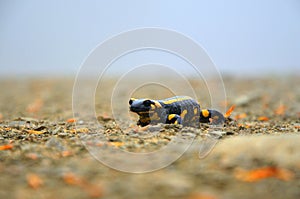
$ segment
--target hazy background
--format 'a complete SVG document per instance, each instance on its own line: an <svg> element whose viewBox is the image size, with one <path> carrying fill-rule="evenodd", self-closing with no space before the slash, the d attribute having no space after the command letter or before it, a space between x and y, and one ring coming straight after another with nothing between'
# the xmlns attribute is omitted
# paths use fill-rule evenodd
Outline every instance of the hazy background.
<svg viewBox="0 0 300 199"><path fill-rule="evenodd" d="M188 1L154 0L148 1L134 0L120 1L99 1L51 0L47 1L31 0L24 1L6 0L0 0L0 76L4 77L19 75L60 75L75 76L80 66L91 50L106 39L114 35L127 30L144 27L160 27L174 30L189 36L203 46L223 74L246 75L283 74L299 73L300 69L300 0L258 0L198 1Z"/></svg>

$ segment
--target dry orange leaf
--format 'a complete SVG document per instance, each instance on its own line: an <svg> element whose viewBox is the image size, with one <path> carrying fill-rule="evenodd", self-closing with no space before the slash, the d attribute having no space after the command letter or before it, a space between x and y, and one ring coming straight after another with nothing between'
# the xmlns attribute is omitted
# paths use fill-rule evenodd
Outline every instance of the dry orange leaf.
<svg viewBox="0 0 300 199"><path fill-rule="evenodd" d="M98 198L103 196L103 191L101 187L93 184L85 184L87 185L83 185L83 187L87 193L88 193L89 197L94 198Z"/></svg>
<svg viewBox="0 0 300 199"><path fill-rule="evenodd" d="M69 172L64 174L63 177L64 182L70 185L75 185L80 187L84 189L88 194L91 198L98 198L102 196L103 195L103 191L101 187L90 183L81 178L77 176L73 173Z"/></svg>
<svg viewBox="0 0 300 199"><path fill-rule="evenodd" d="M70 118L65 122L70 123L75 123L76 121L76 119L74 118Z"/></svg>
<svg viewBox="0 0 300 199"><path fill-rule="evenodd" d="M42 107L43 106L43 102L42 99L38 98L33 102L33 103L28 105L26 111L27 109L27 112L31 113L35 113L39 111Z"/></svg>
<svg viewBox="0 0 300 199"><path fill-rule="evenodd" d="M239 114L235 116L235 120L242 119L247 117L247 114L246 113L243 113Z"/></svg>
<svg viewBox="0 0 300 199"><path fill-rule="evenodd" d="M246 128L250 128L252 126L249 124L244 124L240 123L236 126Z"/></svg>
<svg viewBox="0 0 300 199"><path fill-rule="evenodd" d="M72 155L73 153L70 151L65 150L67 151L62 151L61 153L62 157L67 157Z"/></svg>
<svg viewBox="0 0 300 199"><path fill-rule="evenodd" d="M43 180L36 174L29 174L26 176L27 182L28 184L31 188L36 189L43 185Z"/></svg>
<svg viewBox="0 0 300 199"><path fill-rule="evenodd" d="M107 121L114 119L107 113L103 113L103 114L98 116L98 120Z"/></svg>
<svg viewBox="0 0 300 199"><path fill-rule="evenodd" d="M109 146L110 145L117 147L123 146L125 144L122 142L109 142Z"/></svg>
<svg viewBox="0 0 300 199"><path fill-rule="evenodd" d="M277 115L281 115L285 114L287 107L281 104L280 106L279 104L279 107L275 109L275 114Z"/></svg>
<svg viewBox="0 0 300 199"><path fill-rule="evenodd" d="M38 159L38 155L35 153L29 153L25 155L27 158L34 160Z"/></svg>
<svg viewBox="0 0 300 199"><path fill-rule="evenodd" d="M258 117L258 120L261 121L268 121L269 119L269 118L265 116L262 116Z"/></svg>
<svg viewBox="0 0 300 199"><path fill-rule="evenodd" d="M260 168L248 171L243 170L239 170L236 174L236 178L243 181L248 182L254 182L267 178L274 177L283 180L287 181L292 179L294 175L293 173L285 169L274 167L262 167L264 168Z"/></svg>
<svg viewBox="0 0 300 199"><path fill-rule="evenodd" d="M235 108L235 105L232 105L224 115L225 119L226 118L230 117L231 114Z"/></svg>
<svg viewBox="0 0 300 199"><path fill-rule="evenodd" d="M3 116L0 112L0 120L4 119L3 118Z"/></svg>
<svg viewBox="0 0 300 199"><path fill-rule="evenodd" d="M63 131L66 133L77 133L77 130L75 129L69 129L71 130L64 129Z"/></svg>
<svg viewBox="0 0 300 199"><path fill-rule="evenodd" d="M13 145L11 144L6 144L8 145L4 145L0 146L0 150L6 150L14 148L13 147Z"/></svg>
<svg viewBox="0 0 300 199"><path fill-rule="evenodd" d="M33 130L26 130L28 133L33 134L37 134L37 135L45 133L45 132Z"/></svg>
<svg viewBox="0 0 300 199"><path fill-rule="evenodd" d="M217 199L217 197L216 196L204 193L195 193L191 195L186 199Z"/></svg>
<svg viewBox="0 0 300 199"><path fill-rule="evenodd" d="M69 172L70 173L66 173L63 175L63 179L66 184L73 185L78 185L82 184L82 180L77 176L73 173Z"/></svg>

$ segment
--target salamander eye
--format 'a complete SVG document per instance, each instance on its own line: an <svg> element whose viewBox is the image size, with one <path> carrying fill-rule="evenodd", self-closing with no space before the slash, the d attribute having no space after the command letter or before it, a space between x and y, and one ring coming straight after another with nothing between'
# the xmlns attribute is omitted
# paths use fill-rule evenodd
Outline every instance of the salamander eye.
<svg viewBox="0 0 300 199"><path fill-rule="evenodd" d="M143 100L143 105L147 107L151 105L153 102L150 100L145 100L144 102Z"/></svg>
<svg viewBox="0 0 300 199"><path fill-rule="evenodd" d="M131 98L129 101L129 105L131 105L133 103L134 99L135 98Z"/></svg>

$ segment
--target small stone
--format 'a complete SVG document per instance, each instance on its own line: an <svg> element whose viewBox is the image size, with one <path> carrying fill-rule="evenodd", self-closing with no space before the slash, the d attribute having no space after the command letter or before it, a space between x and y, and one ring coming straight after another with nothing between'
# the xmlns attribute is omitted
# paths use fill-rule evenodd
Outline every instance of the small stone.
<svg viewBox="0 0 300 199"><path fill-rule="evenodd" d="M84 122L83 120L79 120L77 123L79 124L77 125L81 125L85 123Z"/></svg>
<svg viewBox="0 0 300 199"><path fill-rule="evenodd" d="M57 136L64 137L65 137L69 135L68 133L62 132L57 134L59 135Z"/></svg>
<svg viewBox="0 0 300 199"><path fill-rule="evenodd" d="M222 131L213 131L208 133L210 134L208 135L211 135L218 138L222 138L225 134L226 136L226 132Z"/></svg>
<svg viewBox="0 0 300 199"><path fill-rule="evenodd" d="M52 135L56 135L62 128L60 127L58 127L52 131Z"/></svg>

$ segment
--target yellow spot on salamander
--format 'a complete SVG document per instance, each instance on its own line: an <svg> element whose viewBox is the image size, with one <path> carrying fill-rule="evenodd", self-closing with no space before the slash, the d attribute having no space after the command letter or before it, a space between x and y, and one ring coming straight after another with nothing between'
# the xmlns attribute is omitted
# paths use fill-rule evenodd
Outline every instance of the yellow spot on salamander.
<svg viewBox="0 0 300 199"><path fill-rule="evenodd" d="M178 124L178 123L177 119L174 123L174 124Z"/></svg>
<svg viewBox="0 0 300 199"><path fill-rule="evenodd" d="M161 104L157 101L155 100L153 100L151 101L155 103L153 104L151 104L151 109L153 110L157 108L162 108Z"/></svg>
<svg viewBox="0 0 300 199"><path fill-rule="evenodd" d="M183 110L180 116L181 116L181 117L183 120L188 111L187 110Z"/></svg>
<svg viewBox="0 0 300 199"><path fill-rule="evenodd" d="M202 114L204 117L208 117L209 115L209 111L207 109L203 109L202 111L201 109Z"/></svg>
<svg viewBox="0 0 300 199"><path fill-rule="evenodd" d="M132 102L138 100L135 98L130 98L131 103Z"/></svg>
<svg viewBox="0 0 300 199"><path fill-rule="evenodd" d="M184 96L186 97L179 97L173 98L169 100L163 101L164 104L172 104L172 103L186 100L193 99L190 97Z"/></svg>
<svg viewBox="0 0 300 199"><path fill-rule="evenodd" d="M169 121L173 119L176 115L177 114L170 114L169 116L168 114L168 119Z"/></svg>

